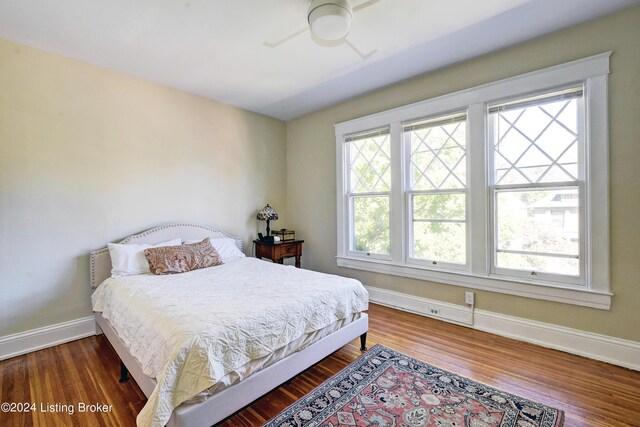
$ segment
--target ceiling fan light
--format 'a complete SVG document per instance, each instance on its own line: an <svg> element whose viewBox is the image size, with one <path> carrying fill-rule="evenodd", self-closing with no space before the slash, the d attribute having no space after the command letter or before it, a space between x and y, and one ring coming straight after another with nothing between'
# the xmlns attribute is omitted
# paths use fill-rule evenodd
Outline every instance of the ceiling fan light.
<svg viewBox="0 0 640 427"><path fill-rule="evenodd" d="M320 39L329 41L341 39L347 35L351 26L352 14L350 4L346 1L337 0L331 1L324 1L312 1L309 9L308 18L309 25L312 33Z"/></svg>

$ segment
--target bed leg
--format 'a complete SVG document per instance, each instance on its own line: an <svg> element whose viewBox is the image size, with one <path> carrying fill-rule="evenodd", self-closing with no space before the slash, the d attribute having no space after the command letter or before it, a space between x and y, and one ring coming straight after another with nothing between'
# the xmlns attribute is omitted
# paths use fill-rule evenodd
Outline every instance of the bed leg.
<svg viewBox="0 0 640 427"><path fill-rule="evenodd" d="M128 375L128 370L122 361L120 363L120 377L119 382L122 383L127 382L129 378Z"/></svg>
<svg viewBox="0 0 640 427"><path fill-rule="evenodd" d="M366 343L367 334L365 331L360 337L360 343L361 345L360 350L363 351L363 352L367 350Z"/></svg>

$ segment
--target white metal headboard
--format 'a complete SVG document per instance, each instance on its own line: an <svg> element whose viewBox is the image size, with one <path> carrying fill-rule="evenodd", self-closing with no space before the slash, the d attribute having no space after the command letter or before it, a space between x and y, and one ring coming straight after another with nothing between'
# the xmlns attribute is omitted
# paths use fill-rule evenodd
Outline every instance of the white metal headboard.
<svg viewBox="0 0 640 427"><path fill-rule="evenodd" d="M242 239L212 227L200 225L178 223L180 224L169 224L153 228L125 238L118 243L127 244L127 243L136 244L154 244L178 238L185 240L190 240L203 239L207 237L214 238L228 237L234 239L236 244L241 251L243 251L243 243ZM107 247L90 252L90 284L92 288L96 287L111 275L111 260Z"/></svg>

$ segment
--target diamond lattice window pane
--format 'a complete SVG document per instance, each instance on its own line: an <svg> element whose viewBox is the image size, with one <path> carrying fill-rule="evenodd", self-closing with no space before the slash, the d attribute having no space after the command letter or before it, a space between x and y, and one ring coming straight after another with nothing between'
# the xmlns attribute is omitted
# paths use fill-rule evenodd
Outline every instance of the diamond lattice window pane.
<svg viewBox="0 0 640 427"><path fill-rule="evenodd" d="M577 121L577 102L572 102L567 105L562 112L558 115L558 121L564 125L571 132L576 133L578 132Z"/></svg>
<svg viewBox="0 0 640 427"><path fill-rule="evenodd" d="M405 136L410 142L411 151L410 166L410 188L417 191L447 189L458 189L466 187L466 120L444 122L441 121L423 125L418 129L408 128L405 132Z"/></svg>
<svg viewBox="0 0 640 427"><path fill-rule="evenodd" d="M558 165L552 165L546 173L540 180L540 182L547 183L567 181L571 181L575 179L566 169Z"/></svg>
<svg viewBox="0 0 640 427"><path fill-rule="evenodd" d="M497 117L500 122L498 128L500 132L499 137L501 140L504 136L510 129L510 124L516 121L522 112L515 110L508 110L503 112Z"/></svg>
<svg viewBox="0 0 640 427"><path fill-rule="evenodd" d="M541 166L532 166L530 167L524 167L520 169L525 175L527 179L533 182L538 182L542 178L543 174L549 170L546 166L539 167Z"/></svg>
<svg viewBox="0 0 640 427"><path fill-rule="evenodd" d="M450 178L454 178L459 179L461 183L466 183L466 162L464 161L460 161L456 167L454 168L453 173ZM454 188L453 185L452 187L448 187L450 188Z"/></svg>
<svg viewBox="0 0 640 427"><path fill-rule="evenodd" d="M542 111L545 112L552 117L556 116L557 115L565 108L564 103L560 102L550 102L552 103L547 103L540 106ZM575 109L574 112L575 114Z"/></svg>
<svg viewBox="0 0 640 427"><path fill-rule="evenodd" d="M523 136L529 140L536 140L545 131L545 127L550 123L550 119L539 107L534 107L532 108L527 108L521 109L522 113L516 121L517 125L517 130L524 135Z"/></svg>
<svg viewBox="0 0 640 427"><path fill-rule="evenodd" d="M578 180L578 143L573 143L560 157L558 163L563 169L565 172L570 174L573 180Z"/></svg>
<svg viewBox="0 0 640 427"><path fill-rule="evenodd" d="M531 167L539 166L543 166L549 163L548 155L536 146L530 145L527 150L523 153L522 157L517 162L519 169L523 169Z"/></svg>
<svg viewBox="0 0 640 427"><path fill-rule="evenodd" d="M505 131L503 137L496 145L496 149L510 164L514 164L525 152L531 145L530 141L521 133L511 127Z"/></svg>
<svg viewBox="0 0 640 427"><path fill-rule="evenodd" d="M578 180L578 98L551 100L542 99L537 103L528 103L524 106L511 106L504 109L498 108L490 113L495 124L494 141L494 182L499 185L547 183L554 182L570 182Z"/></svg>
<svg viewBox="0 0 640 427"><path fill-rule="evenodd" d="M564 127L557 123L551 123L544 133L540 136L536 142L537 146L551 157L551 158L556 159L562 155L577 139L577 135L569 131Z"/></svg>
<svg viewBox="0 0 640 427"><path fill-rule="evenodd" d="M510 168L504 175L503 174L499 182L497 183L506 185L513 184L519 184L523 182L528 182L525 175L524 175L518 170L514 168Z"/></svg>
<svg viewBox="0 0 640 427"><path fill-rule="evenodd" d="M389 192L391 187L390 154L390 136L386 134L351 141L349 149L350 155L350 192L355 193Z"/></svg>

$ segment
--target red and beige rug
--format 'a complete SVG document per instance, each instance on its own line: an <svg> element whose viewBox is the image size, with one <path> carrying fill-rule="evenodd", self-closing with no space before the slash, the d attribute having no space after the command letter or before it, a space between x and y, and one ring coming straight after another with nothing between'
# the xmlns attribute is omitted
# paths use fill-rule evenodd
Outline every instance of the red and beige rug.
<svg viewBox="0 0 640 427"><path fill-rule="evenodd" d="M395 427L480 427L491 426L514 427L559 427L563 425L564 412L496 389L432 366L381 345L376 345L346 368L322 384L267 423L264 427L331 427L356 426Z"/></svg>

